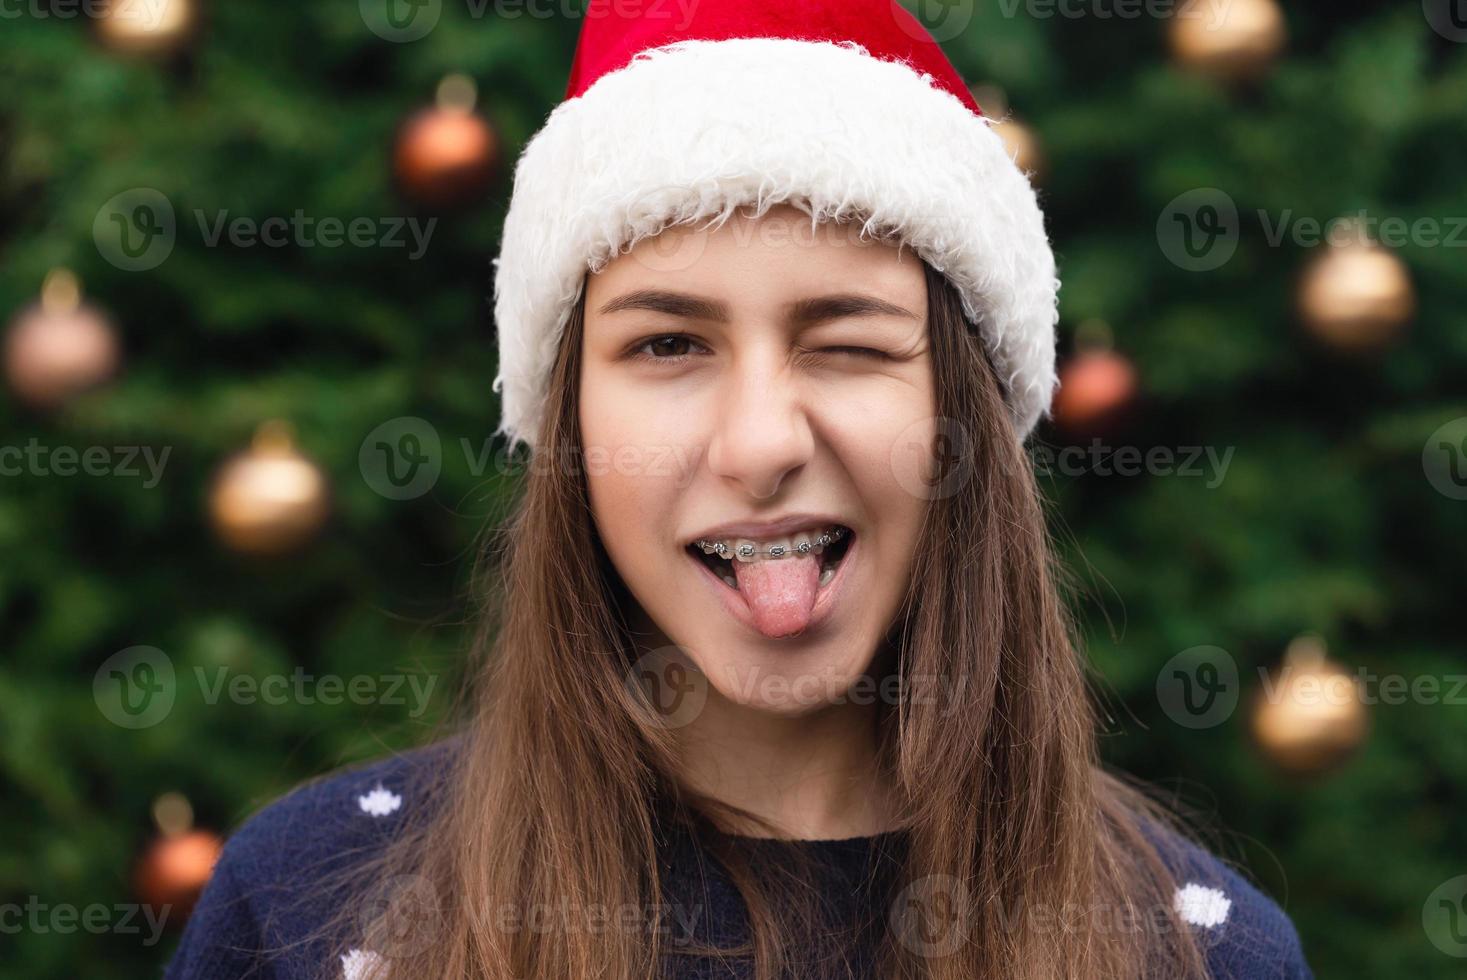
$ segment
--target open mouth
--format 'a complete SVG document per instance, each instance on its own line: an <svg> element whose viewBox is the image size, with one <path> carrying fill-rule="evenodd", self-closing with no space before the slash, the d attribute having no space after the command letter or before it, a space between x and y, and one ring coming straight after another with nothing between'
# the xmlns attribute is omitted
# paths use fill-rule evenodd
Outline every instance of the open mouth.
<svg viewBox="0 0 1467 980"><path fill-rule="evenodd" d="M812 550L820 562L819 587L824 588L832 581L855 536L854 531L843 525L835 525L835 540L825 546L815 545ZM739 591L738 581L734 571L734 564L741 559L730 557L725 557L716 551L705 552L696 542L685 546L688 553L707 567L726 585L734 591ZM755 561L776 561L787 560L791 557L757 557Z"/></svg>

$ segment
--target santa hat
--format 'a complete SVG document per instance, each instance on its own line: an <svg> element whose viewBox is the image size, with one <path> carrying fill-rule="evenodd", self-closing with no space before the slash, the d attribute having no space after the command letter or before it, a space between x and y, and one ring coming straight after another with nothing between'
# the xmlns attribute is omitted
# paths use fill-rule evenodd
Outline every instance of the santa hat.
<svg viewBox="0 0 1467 980"><path fill-rule="evenodd" d="M586 273L670 225L725 218L736 209L790 203L819 220L859 219L872 232L893 233L953 284L996 369L1016 433L1022 441L1048 407L1056 382L1054 363L1058 280L1035 193L938 44L896 0L641 0L590 0L565 98L526 147L515 170L494 287L500 361L493 388L503 396L499 433L533 446L543 416L550 371Z"/></svg>

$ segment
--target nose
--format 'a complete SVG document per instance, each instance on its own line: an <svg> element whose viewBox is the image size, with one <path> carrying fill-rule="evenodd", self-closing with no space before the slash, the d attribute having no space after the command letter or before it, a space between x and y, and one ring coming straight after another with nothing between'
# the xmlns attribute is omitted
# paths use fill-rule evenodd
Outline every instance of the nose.
<svg viewBox="0 0 1467 980"><path fill-rule="evenodd" d="M774 496L787 479L809 460L813 447L813 436L802 394L780 351L771 349L746 350L720 376L714 410L717 414L706 456L711 472L719 478L737 484L748 495L760 501Z"/></svg>

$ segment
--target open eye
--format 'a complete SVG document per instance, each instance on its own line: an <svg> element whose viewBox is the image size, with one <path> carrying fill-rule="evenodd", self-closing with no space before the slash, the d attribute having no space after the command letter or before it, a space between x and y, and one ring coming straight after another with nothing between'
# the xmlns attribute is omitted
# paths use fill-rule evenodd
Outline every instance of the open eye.
<svg viewBox="0 0 1467 980"><path fill-rule="evenodd" d="M685 361L690 355L685 348L698 345L690 335L673 333L647 337L637 342L628 352L633 358L648 361L677 364Z"/></svg>

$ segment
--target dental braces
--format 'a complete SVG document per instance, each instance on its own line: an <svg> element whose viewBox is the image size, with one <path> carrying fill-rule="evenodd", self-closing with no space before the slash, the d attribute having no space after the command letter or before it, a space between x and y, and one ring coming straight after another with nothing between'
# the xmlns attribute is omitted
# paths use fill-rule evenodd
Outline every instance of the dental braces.
<svg viewBox="0 0 1467 980"><path fill-rule="evenodd" d="M761 552L756 545L749 543L739 546L736 557L733 549L724 541L710 542L704 539L700 539L694 543L706 554L717 554L721 558L728 560L758 560L783 558L790 549L783 545L773 545ZM846 535L846 528L836 527L829 531L822 532L814 541L802 541L794 546L793 551L799 555L817 554Z"/></svg>

